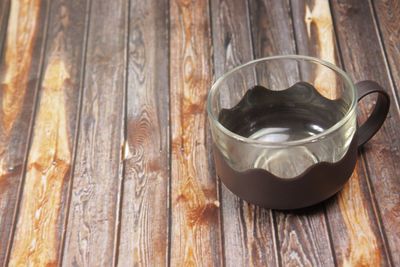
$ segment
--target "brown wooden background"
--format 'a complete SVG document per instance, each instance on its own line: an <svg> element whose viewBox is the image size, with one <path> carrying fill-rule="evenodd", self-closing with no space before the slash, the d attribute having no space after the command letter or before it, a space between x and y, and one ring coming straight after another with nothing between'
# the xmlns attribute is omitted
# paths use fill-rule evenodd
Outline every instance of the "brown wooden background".
<svg viewBox="0 0 400 267"><path fill-rule="evenodd" d="M400 266L400 118L399 114L400 66L400 2L396 0L347 1L303 0L282 1L264 0L112 0L0 0L0 80L0 264L12 266L109 266L222 266ZM354 80L371 79L380 82L391 96L392 104L388 118L380 132L364 147L355 172L343 191L321 205L299 212L281 212L262 209L241 201L222 186L216 177L210 151L210 137L204 105L211 82L231 68L252 59L271 55L296 53L316 56L330 61L344 68ZM364 119L374 99L361 102L360 114Z"/></svg>

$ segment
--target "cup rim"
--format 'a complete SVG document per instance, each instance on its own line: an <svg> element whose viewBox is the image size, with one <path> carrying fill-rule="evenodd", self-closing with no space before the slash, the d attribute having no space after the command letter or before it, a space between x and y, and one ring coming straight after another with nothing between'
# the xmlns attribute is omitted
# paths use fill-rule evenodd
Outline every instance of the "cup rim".
<svg viewBox="0 0 400 267"><path fill-rule="evenodd" d="M245 143L259 146L270 147L279 147L296 146L319 141L319 140L323 139L328 135L334 132L344 125L351 117L356 107L357 92L356 92L354 84L346 72L335 65L319 58L301 55L279 55L275 56L265 57L253 60L238 66L225 73L214 82L208 94L207 101L207 112L209 117L219 130L236 140ZM342 118L332 126L326 130L315 135L305 138L291 141L273 142L257 140L242 136L231 131L222 125L214 115L212 112L211 102L219 86L227 77L241 69L254 64L261 62L274 60L278 60L280 59L304 60L311 62L315 62L324 66L332 69L340 75L347 83L351 91L352 101L350 107Z"/></svg>

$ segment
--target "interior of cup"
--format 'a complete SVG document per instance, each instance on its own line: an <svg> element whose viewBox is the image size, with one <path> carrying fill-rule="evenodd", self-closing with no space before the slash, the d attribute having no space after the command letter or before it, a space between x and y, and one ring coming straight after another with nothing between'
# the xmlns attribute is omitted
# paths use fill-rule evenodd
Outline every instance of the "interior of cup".
<svg viewBox="0 0 400 267"><path fill-rule="evenodd" d="M355 92L353 84L349 78L343 71L331 64L314 58L299 56L278 56L253 61L239 67L227 73L216 82L210 92L208 102L208 111L215 123L225 132L246 141L251 141L268 144L298 142L305 140L311 140L333 131L343 123L355 107Z"/></svg>

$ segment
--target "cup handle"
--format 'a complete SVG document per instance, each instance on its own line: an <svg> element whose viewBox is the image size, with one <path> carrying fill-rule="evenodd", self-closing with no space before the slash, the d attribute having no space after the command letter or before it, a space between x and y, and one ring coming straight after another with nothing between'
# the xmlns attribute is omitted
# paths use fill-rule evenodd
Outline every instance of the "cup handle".
<svg viewBox="0 0 400 267"><path fill-rule="evenodd" d="M376 103L372 112L369 116L367 120L359 127L358 134L358 146L359 148L372 138L376 132L380 129L382 125L385 120L389 110L390 104L390 100L389 96L379 84L373 81L367 80L356 83L356 86L358 94L358 103L367 95L374 93L378 93L378 97Z"/></svg>

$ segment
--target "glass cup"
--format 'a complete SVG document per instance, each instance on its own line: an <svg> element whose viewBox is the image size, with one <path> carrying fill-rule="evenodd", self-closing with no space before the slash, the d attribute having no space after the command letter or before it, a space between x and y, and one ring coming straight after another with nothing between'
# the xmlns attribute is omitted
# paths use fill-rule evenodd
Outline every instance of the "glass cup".
<svg viewBox="0 0 400 267"><path fill-rule="evenodd" d="M289 209L305 207L321 201L335 194L349 178L355 166L358 147L368 141L383 124L389 109L389 97L379 85L371 81L364 81L355 85L344 71L329 63L316 58L292 55L263 58L249 62L230 71L217 80L208 94L207 108L213 141L213 148L217 174L225 185L234 193L248 201L265 207L279 209ZM370 116L362 126L358 127L356 117L357 102L366 95L374 92L378 93L376 104Z"/></svg>

